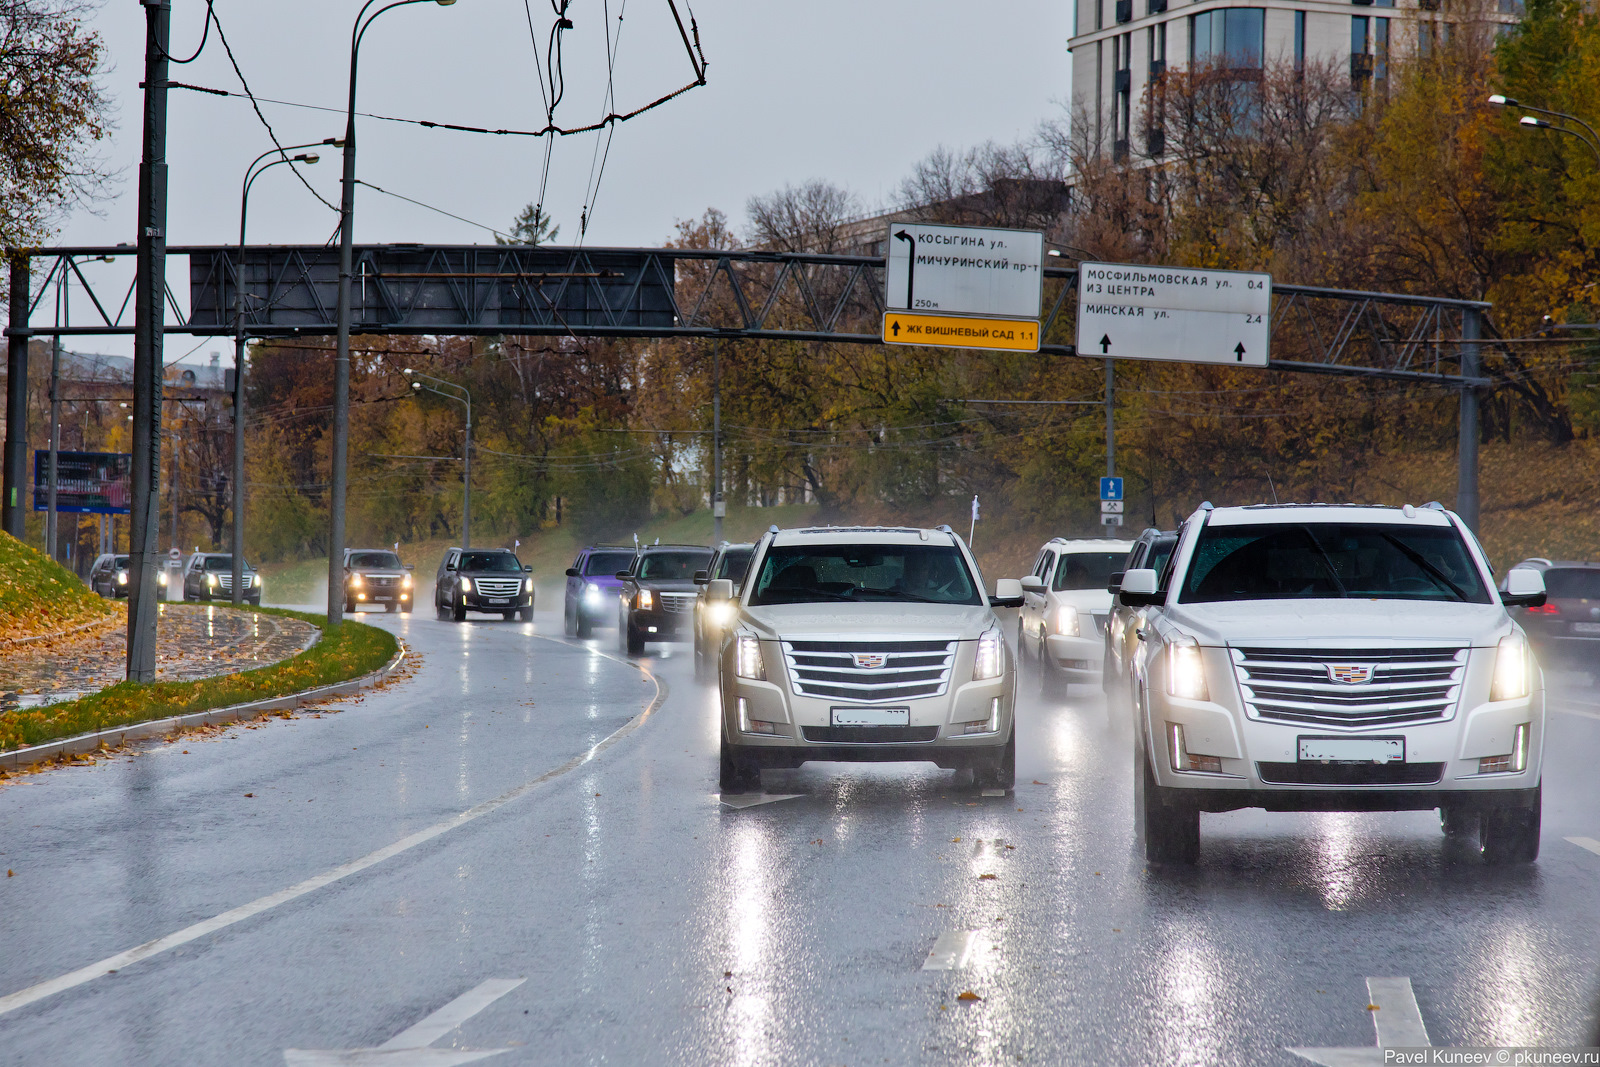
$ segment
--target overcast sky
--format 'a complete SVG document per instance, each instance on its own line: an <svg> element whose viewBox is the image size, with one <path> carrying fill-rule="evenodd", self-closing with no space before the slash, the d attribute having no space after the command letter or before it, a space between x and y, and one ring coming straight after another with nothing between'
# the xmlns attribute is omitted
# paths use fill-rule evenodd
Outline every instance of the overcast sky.
<svg viewBox="0 0 1600 1067"><path fill-rule="evenodd" d="M670 237L675 222L717 206L742 228L747 198L816 177L845 185L870 209L888 201L909 169L932 149L1026 138L1040 120L1058 116L1070 92L1068 40L1072 7L1068 0L1008 0L982 4L949 0L694 0L692 8L708 64L708 84L617 127L597 194L591 194L596 135L557 138L544 200L565 244L577 241L581 208L592 198L588 245L655 246ZM358 111L495 128L538 129L544 114L524 0L461 0L446 8L420 2L382 15L363 43ZM257 97L333 108L338 114L263 102L262 110L285 146L342 134L350 27L360 0L216 0L216 8L240 66ZM544 139L474 135L361 118L357 175L365 181L501 230L537 194L544 159ZM685 84L694 77L665 0L572 0L564 43L565 95L556 112L557 125L583 126L604 114L606 24L616 45L615 110L628 111ZM169 244L216 244L237 240L240 183L247 163L272 145L246 100L173 90L169 110ZM93 213L77 211L62 228L62 244L132 242L140 131L143 11L137 0L106 0L92 21L109 49L106 88L117 109L117 130L101 151L123 178ZM323 243L338 221L280 165L252 190L249 229L251 243ZM488 242L491 233L363 188L357 200L356 241ZM232 90L240 87L214 32L199 60L173 69L173 80ZM192 53L203 23L204 0L173 0L173 55ZM339 151L330 148L304 175L329 201L338 202ZM550 0L529 0L541 63L553 15ZM74 349L131 352L122 339L83 339ZM169 336L165 359L173 362L195 343ZM186 260L174 260L169 276L183 300ZM227 346L214 339L202 341L191 362ZM677 0L686 23L692 5Z"/></svg>

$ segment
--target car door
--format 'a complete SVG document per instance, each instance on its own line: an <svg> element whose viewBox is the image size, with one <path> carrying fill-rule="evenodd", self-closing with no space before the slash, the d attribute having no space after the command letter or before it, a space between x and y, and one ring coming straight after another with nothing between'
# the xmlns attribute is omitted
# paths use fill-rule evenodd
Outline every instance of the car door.
<svg viewBox="0 0 1600 1067"><path fill-rule="evenodd" d="M576 576L569 575L566 579L564 599L564 613L575 616L580 607L584 580L582 576L585 572L589 553L586 549L579 553L571 568L577 572Z"/></svg>
<svg viewBox="0 0 1600 1067"><path fill-rule="evenodd" d="M199 585L203 572L203 557L197 554L190 557L185 568L183 583L184 599L198 598L200 591Z"/></svg>
<svg viewBox="0 0 1600 1067"><path fill-rule="evenodd" d="M1039 655L1043 656L1045 651L1045 641L1048 631L1048 619L1050 604L1050 582L1058 561L1059 555L1056 551L1047 549L1042 554L1035 573L1044 584L1044 589L1037 593L1028 594L1028 599L1032 601L1032 610L1030 622L1030 632L1037 641Z"/></svg>
<svg viewBox="0 0 1600 1067"><path fill-rule="evenodd" d="M436 574L436 602L442 606L446 606L453 602L455 593L454 586L456 552L452 550L447 552L442 559Z"/></svg>

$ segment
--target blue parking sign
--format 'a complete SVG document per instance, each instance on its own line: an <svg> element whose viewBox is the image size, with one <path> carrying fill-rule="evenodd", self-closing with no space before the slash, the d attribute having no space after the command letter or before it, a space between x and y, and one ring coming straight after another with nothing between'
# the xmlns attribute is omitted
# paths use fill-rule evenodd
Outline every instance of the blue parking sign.
<svg viewBox="0 0 1600 1067"><path fill-rule="evenodd" d="M1119 477L1101 477L1100 482L1100 499L1107 500L1119 501L1124 499L1123 478Z"/></svg>

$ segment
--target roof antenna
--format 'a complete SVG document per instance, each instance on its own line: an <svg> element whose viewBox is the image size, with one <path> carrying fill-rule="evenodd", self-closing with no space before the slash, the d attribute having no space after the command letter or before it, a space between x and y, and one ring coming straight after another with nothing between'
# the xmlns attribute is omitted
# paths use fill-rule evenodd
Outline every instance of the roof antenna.
<svg viewBox="0 0 1600 1067"><path fill-rule="evenodd" d="M1274 484L1268 471L1267 476L1269 483L1269 487L1272 491L1274 506L1279 503L1276 493Z"/></svg>

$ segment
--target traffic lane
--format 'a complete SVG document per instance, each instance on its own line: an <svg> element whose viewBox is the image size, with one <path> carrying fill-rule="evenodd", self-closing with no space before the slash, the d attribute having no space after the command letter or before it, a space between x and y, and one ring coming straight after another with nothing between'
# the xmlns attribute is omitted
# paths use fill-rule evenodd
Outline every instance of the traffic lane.
<svg viewBox="0 0 1600 1067"><path fill-rule="evenodd" d="M590 747L634 716L656 688L642 672L596 650L538 636L536 630L559 632L559 617L532 623L438 623L430 618L394 616L366 620L392 629L423 657L419 674L394 686L254 730L238 725L213 741L189 736L175 743L141 746L134 755L17 778L0 791L0 864L16 873L0 883L0 926L8 950L0 955L0 993L13 991L212 915L383 845L514 786Z"/></svg>

